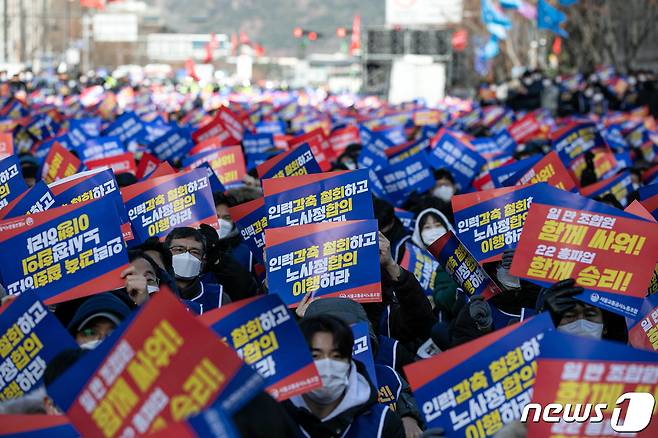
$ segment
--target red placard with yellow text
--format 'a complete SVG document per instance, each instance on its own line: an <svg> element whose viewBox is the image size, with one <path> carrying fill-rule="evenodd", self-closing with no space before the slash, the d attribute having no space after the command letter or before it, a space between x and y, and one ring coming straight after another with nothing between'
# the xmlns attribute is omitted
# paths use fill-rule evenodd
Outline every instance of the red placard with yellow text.
<svg viewBox="0 0 658 438"><path fill-rule="evenodd" d="M48 184L60 179L70 176L78 172L81 168L81 161L74 155L58 142L54 142L44 162L42 173L42 179Z"/></svg>

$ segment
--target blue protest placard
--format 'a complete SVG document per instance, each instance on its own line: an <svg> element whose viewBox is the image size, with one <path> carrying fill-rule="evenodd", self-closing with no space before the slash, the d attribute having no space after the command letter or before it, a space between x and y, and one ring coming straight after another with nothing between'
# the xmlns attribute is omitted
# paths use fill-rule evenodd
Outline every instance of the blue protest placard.
<svg viewBox="0 0 658 438"><path fill-rule="evenodd" d="M376 220L360 220L343 222L311 224L280 228L269 228L265 230L267 277L270 292L280 295L285 304L295 308L306 293L311 293L313 297L340 297L349 298L359 302L381 302L381 291L379 261L378 228Z"/></svg>
<svg viewBox="0 0 658 438"><path fill-rule="evenodd" d="M493 183L496 188L513 185L516 181L512 177L522 171L526 171L531 168L542 159L542 155L533 155L533 156L508 164L494 168L489 170Z"/></svg>
<svg viewBox="0 0 658 438"><path fill-rule="evenodd" d="M550 316L545 312L528 320L499 330L430 358L416 362L405 367L405 372L427 427L442 427L448 436L492 436L506 424L520 419L523 407L530 402L536 371L536 361L540 353L540 342L546 332L553 328Z"/></svg>
<svg viewBox="0 0 658 438"><path fill-rule="evenodd" d="M305 340L294 318L278 295L268 295L237 302L204 314L199 319L211 328L231 346L243 361L263 377L267 391L279 402L294 396L304 393L321 386L321 382Z"/></svg>
<svg viewBox="0 0 658 438"><path fill-rule="evenodd" d="M367 170L357 170L355 171L342 171L292 177L267 179L263 180L263 187L269 227L277 227L313 223L362 219L370 219L374 217Z"/></svg>
<svg viewBox="0 0 658 438"><path fill-rule="evenodd" d="M574 122L560 129L551 135L552 139L552 146L562 161L567 165L576 158L587 151L599 147L604 146L605 144L595 124L591 122Z"/></svg>
<svg viewBox="0 0 658 438"><path fill-rule="evenodd" d="M405 245L405 252L402 260L399 265L415 276L427 296L432 296L436 282L436 276L439 269L439 264L428 251L408 242Z"/></svg>
<svg viewBox="0 0 658 438"><path fill-rule="evenodd" d="M141 119L133 112L125 112L120 116L106 128L102 131L102 135L107 136L117 136L123 144L128 145L137 138L146 133Z"/></svg>
<svg viewBox="0 0 658 438"><path fill-rule="evenodd" d="M120 141L118 136L108 136L106 137L100 137L89 139L82 145L76 148L79 158L83 161L93 160L122 154L126 152L126 146Z"/></svg>
<svg viewBox="0 0 658 438"><path fill-rule="evenodd" d="M187 154L190 149L195 145L188 131L182 128L175 128L166 132L161 136L155 139L148 147L149 152L153 153L156 157L162 161L173 161L181 158Z"/></svg>
<svg viewBox="0 0 658 438"><path fill-rule="evenodd" d="M453 134L445 132L438 141L428 155L428 160L431 166L436 169L442 168L446 168L453 174L456 184L460 190L466 190L470 185L473 179L479 174L482 167L486 162L484 158L465 144Z"/></svg>
<svg viewBox="0 0 658 438"><path fill-rule="evenodd" d="M243 203L229 208L231 216L236 226L240 231L241 236L259 263L264 263L263 254L263 250L265 245L264 236L264 230L268 227L267 216L267 211L264 202L264 198L260 197L255 200Z"/></svg>
<svg viewBox="0 0 658 438"><path fill-rule="evenodd" d="M303 175L320 173L322 171L311 150L310 146L305 143L290 151L276 155L263 163L257 167L257 172L260 178L263 179Z"/></svg>
<svg viewBox="0 0 658 438"><path fill-rule="evenodd" d="M351 325L354 342L352 354L352 359L360 362L364 365L369 378L374 387L378 389L376 370L375 372L374 354L371 343L369 332L369 327L368 322L360 322Z"/></svg>
<svg viewBox="0 0 658 438"><path fill-rule="evenodd" d="M453 208L458 237L477 261L483 263L499 260L505 250L516 248L529 209L534 201L544 201L560 202L564 197L564 192L545 183L539 183L528 186L524 186L489 199L466 204L459 202L459 197L470 197L470 194L455 196ZM476 192L485 196L488 191Z"/></svg>
<svg viewBox="0 0 658 438"><path fill-rule="evenodd" d="M632 184L632 179L629 171L623 171L623 172L588 186L584 187L580 190L582 195L592 198L603 196L607 194L612 194L624 207L628 205L628 197L634 190Z"/></svg>
<svg viewBox="0 0 658 438"><path fill-rule="evenodd" d="M216 212L206 170L201 169L153 178L134 184L123 189L122 196L136 238L140 243L153 236L163 238L173 229L177 227L197 227L202 223L218 228Z"/></svg>
<svg viewBox="0 0 658 438"><path fill-rule="evenodd" d="M22 177L20 161L16 155L12 155L0 161L0 209L8 205L13 200L30 187L27 184Z"/></svg>
<svg viewBox="0 0 658 438"><path fill-rule="evenodd" d="M59 353L67 349L76 349L78 345L56 318L38 298L37 294L31 293L25 293L20 296L3 311L0 318L0 367L2 371L0 379L0 400L6 400L20 397L34 389L42 383L44 371L49 361Z"/></svg>
<svg viewBox="0 0 658 438"><path fill-rule="evenodd" d="M394 211L395 216L400 220L404 228L411 233L413 233L415 226L415 217L414 213L399 208L395 208Z"/></svg>
<svg viewBox="0 0 658 438"><path fill-rule="evenodd" d="M0 276L9 295L27 292L35 293L48 304L123 287L125 282L118 276L128 262L118 216L112 199L104 197L89 202L64 206L31 215L0 221Z"/></svg>
<svg viewBox="0 0 658 438"><path fill-rule="evenodd" d="M107 197L113 200L116 211L120 218L124 240L129 240L133 239L133 235L128 216L124 206L116 179L111 169L94 169L94 170L78 173L50 184L48 187L55 197L56 204L61 205L73 204L103 197Z"/></svg>
<svg viewBox="0 0 658 438"><path fill-rule="evenodd" d="M427 160L424 153L418 153L404 160L376 171L377 177L382 183L387 197L398 207L402 205L406 202L408 197L412 192L423 193L431 189L434 185L435 181Z"/></svg>
<svg viewBox="0 0 658 438"><path fill-rule="evenodd" d="M449 231L429 246L428 250L446 271L450 274L453 279L469 296L480 295L487 299L492 297L501 292L498 287L455 235L452 231Z"/></svg>
<svg viewBox="0 0 658 438"><path fill-rule="evenodd" d="M205 169L207 177L208 177L212 193L221 192L223 193L226 189L225 188L208 162L203 162L197 167L201 169Z"/></svg>
<svg viewBox="0 0 658 438"><path fill-rule="evenodd" d="M24 192L18 197L4 208L0 210L0 219L6 219L29 214L45 211L54 206L56 202L53 194L48 187L43 181L39 181L31 188Z"/></svg>
<svg viewBox="0 0 658 438"><path fill-rule="evenodd" d="M276 147L273 135L266 133L261 133L253 134L245 131L242 143L244 148L245 154L255 154L268 152Z"/></svg>

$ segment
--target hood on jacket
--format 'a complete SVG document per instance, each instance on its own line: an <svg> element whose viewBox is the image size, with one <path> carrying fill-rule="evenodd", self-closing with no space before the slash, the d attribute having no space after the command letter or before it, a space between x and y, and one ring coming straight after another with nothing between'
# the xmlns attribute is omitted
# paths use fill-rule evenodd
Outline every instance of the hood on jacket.
<svg viewBox="0 0 658 438"><path fill-rule="evenodd" d="M352 360L348 381L347 389L341 401L331 413L321 420L322 423L327 423L333 421L341 424L345 427L351 423L355 417L368 410L369 407L377 402L377 391L365 375L365 369L362 365ZM302 409L311 412L303 397L299 395L290 398L290 402L298 409Z"/></svg>
<svg viewBox="0 0 658 438"><path fill-rule="evenodd" d="M456 234L454 229L449 221L444 214L437 209L433 208L428 208L421 211L417 216L412 237L412 241L418 246L426 249L427 245L422 241L421 234L420 225L422 220L427 214L431 213L439 217L445 223L447 231L451 231Z"/></svg>

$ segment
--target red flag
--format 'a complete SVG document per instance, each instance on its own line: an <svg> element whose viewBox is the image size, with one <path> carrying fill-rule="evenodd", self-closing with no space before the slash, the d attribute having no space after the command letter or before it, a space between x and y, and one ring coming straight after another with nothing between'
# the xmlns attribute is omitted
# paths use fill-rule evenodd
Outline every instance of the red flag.
<svg viewBox="0 0 658 438"><path fill-rule="evenodd" d="M206 54L204 59L204 63L208 63L212 62L214 50L218 47L218 43L217 38L215 33L213 33L212 32L210 41L206 44L205 51L206 49Z"/></svg>
<svg viewBox="0 0 658 438"><path fill-rule="evenodd" d="M360 50L361 46L360 36L361 28L361 20L360 15L355 15L353 20L351 40L350 49L350 55L354 55Z"/></svg>
<svg viewBox="0 0 658 438"><path fill-rule="evenodd" d="M233 32L231 35L231 53L232 55L236 55L237 54L238 44L238 38L236 32Z"/></svg>
<svg viewBox="0 0 658 438"><path fill-rule="evenodd" d="M468 37L468 31L465 29L457 29L452 35L451 43L454 50L458 52L463 51L467 47Z"/></svg>
<svg viewBox="0 0 658 438"><path fill-rule="evenodd" d="M255 43L254 46L254 52L255 56L260 57L265 55L265 50L261 44Z"/></svg>
<svg viewBox="0 0 658 438"><path fill-rule="evenodd" d="M552 47L552 52L553 54L558 55L561 53L561 45L562 41L560 37L556 37L553 42Z"/></svg>
<svg viewBox="0 0 658 438"><path fill-rule="evenodd" d="M187 75L191 77L196 81L200 80L199 79L195 71L195 64L193 60L192 59L188 59L185 63L185 67Z"/></svg>

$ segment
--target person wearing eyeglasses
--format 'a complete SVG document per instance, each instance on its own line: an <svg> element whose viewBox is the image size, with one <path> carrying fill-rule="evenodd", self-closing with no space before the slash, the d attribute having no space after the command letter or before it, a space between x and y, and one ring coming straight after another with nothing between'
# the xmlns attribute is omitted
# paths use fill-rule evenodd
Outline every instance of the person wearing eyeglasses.
<svg viewBox="0 0 658 438"><path fill-rule="evenodd" d="M176 284L179 290L181 298L200 304L200 313L216 308L230 302L230 298L224 293L222 285L218 284L202 282L200 277L206 260L206 240L204 236L199 230L188 227L179 227L171 231L166 237L165 244L172 256L172 263Z"/></svg>
<svg viewBox="0 0 658 438"><path fill-rule="evenodd" d="M110 336L113 331L131 312L130 307L118 297L110 292L90 296L77 310L67 327L68 330L82 349L95 349L106 337Z"/></svg>

